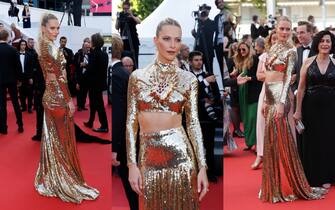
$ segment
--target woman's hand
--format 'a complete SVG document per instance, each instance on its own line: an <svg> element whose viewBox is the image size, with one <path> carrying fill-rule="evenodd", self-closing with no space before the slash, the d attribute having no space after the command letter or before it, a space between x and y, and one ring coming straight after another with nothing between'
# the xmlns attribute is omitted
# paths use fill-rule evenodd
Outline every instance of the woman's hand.
<svg viewBox="0 0 335 210"><path fill-rule="evenodd" d="M140 172L139 168L134 164L129 166L129 175L128 179L130 183L132 190L136 192L138 195L142 195L142 193L141 191L143 188L142 178Z"/></svg>
<svg viewBox="0 0 335 210"><path fill-rule="evenodd" d="M201 201L205 195L206 195L209 190L209 188L208 190L209 185L207 177L206 168L204 167L202 167L199 172L198 175L197 179L198 187L198 193L200 193L199 197L199 201Z"/></svg>
<svg viewBox="0 0 335 210"><path fill-rule="evenodd" d="M237 78L237 84L240 85L244 84L251 80L251 77L243 76L240 74Z"/></svg>
<svg viewBox="0 0 335 210"><path fill-rule="evenodd" d="M283 117L284 111L284 104L282 103L280 103L276 105L276 110L275 119L278 119Z"/></svg>
<svg viewBox="0 0 335 210"><path fill-rule="evenodd" d="M295 121L301 120L302 119L302 115L300 111L297 110L294 114L293 117Z"/></svg>
<svg viewBox="0 0 335 210"><path fill-rule="evenodd" d="M70 114L72 117L75 111L75 107L73 101L72 103L72 99L68 104L70 112Z"/></svg>

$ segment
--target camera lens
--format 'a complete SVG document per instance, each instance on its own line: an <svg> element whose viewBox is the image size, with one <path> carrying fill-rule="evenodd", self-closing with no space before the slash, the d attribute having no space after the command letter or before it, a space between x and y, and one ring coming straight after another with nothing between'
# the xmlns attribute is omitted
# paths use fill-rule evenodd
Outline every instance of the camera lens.
<svg viewBox="0 0 335 210"><path fill-rule="evenodd" d="M201 17L207 17L208 15L206 11L203 11L200 13Z"/></svg>

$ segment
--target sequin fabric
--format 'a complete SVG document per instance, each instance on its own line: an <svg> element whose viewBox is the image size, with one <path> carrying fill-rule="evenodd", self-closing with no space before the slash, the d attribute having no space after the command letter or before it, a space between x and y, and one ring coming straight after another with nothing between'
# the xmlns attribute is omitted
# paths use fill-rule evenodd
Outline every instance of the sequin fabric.
<svg viewBox="0 0 335 210"><path fill-rule="evenodd" d="M290 108L290 101L288 95L288 88L295 59L295 51L288 43L283 45L274 45L270 51L270 56L276 54L278 58L274 59L274 63L281 63L280 65L286 66L285 70L280 72L285 72L285 77L284 81L272 82L266 82L265 85L266 108L265 113L265 124L264 147L263 161L262 182L259 198L263 201L274 203L279 202L292 201L300 198L310 200L323 198L327 191L325 188L311 188L305 176L303 168L298 154L297 149L288 120L288 115ZM275 119L276 111L276 106L280 103L284 103L284 114L282 118ZM267 71L274 71L275 65L267 65Z"/></svg>
<svg viewBox="0 0 335 210"><path fill-rule="evenodd" d="M83 200L93 200L97 198L99 194L97 190L87 185L84 180L79 163L75 137L73 117L70 113L68 104L71 99L67 85L65 65L66 63L64 56L53 43L46 40L39 41L40 51L39 60L46 83L46 88L43 97L44 115L42 139L41 143L40 160L35 180L35 189L42 195L47 196L58 197L64 201L69 202L79 203ZM50 73L54 77L47 78Z"/></svg>
<svg viewBox="0 0 335 210"><path fill-rule="evenodd" d="M185 110L187 135L183 128L175 128L157 132L140 134L140 145L138 163L139 168L141 172L144 185L143 194L139 199L141 210L195 210L199 209L197 186L197 174L198 168L206 167L205 153L203 148L202 135L198 118L197 101L198 82L196 77L189 72L179 69L175 63L167 65L161 64L156 62L144 69L137 70L132 73L129 80L128 93L127 132L127 150L128 164L137 164L136 157L136 144L138 125L138 114L141 112L166 112L176 115L181 115Z"/></svg>

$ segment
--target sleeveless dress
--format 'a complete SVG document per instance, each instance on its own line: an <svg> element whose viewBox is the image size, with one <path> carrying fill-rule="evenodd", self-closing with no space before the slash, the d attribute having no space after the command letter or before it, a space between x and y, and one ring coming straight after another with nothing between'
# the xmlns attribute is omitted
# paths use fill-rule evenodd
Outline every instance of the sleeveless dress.
<svg viewBox="0 0 335 210"><path fill-rule="evenodd" d="M309 67L307 71L307 82L306 89L302 105L302 121L305 126L305 130L303 134L301 157L302 163L308 180L311 186L321 186L322 184L335 182L335 168L332 164L335 160L335 154L334 150L335 146L335 134L334 130L335 110L335 66L331 59L330 62L325 73L321 74L315 59Z"/></svg>

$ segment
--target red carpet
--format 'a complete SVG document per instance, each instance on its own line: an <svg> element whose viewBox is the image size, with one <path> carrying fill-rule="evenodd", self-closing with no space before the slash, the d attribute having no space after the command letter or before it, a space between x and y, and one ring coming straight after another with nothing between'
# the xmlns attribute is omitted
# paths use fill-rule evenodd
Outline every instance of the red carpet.
<svg viewBox="0 0 335 210"><path fill-rule="evenodd" d="M24 129L24 133L20 134L17 131L16 119L13 111L11 101L8 104L8 135L0 135L0 210L68 210L72 209L79 210L111 210L111 148L110 144L104 145L93 143L78 143L78 148L81 166L86 182L100 191L100 197L95 201L84 201L79 205L70 203L66 203L57 198L50 198L41 196L34 190L34 179L38 164L39 158L40 143L30 139L35 133L35 111L33 114L23 113ZM97 134L91 131L82 127L82 123L88 119L89 111L76 112L75 119L78 125L91 134L100 136L105 139L110 139L111 133L105 134ZM110 106L106 105L106 109L110 124L111 109ZM99 127L98 118L94 127Z"/></svg>
<svg viewBox="0 0 335 210"><path fill-rule="evenodd" d="M334 187L330 188L330 191L323 200L313 200L309 201L303 200L298 200L293 202L279 203L274 204L264 203L258 199L258 193L260 188L261 182L262 170L251 170L250 165L252 164L256 157L253 152L241 150L245 147L244 139L239 139L238 142L240 148L230 153L225 150L224 165L224 210L245 210L243 209L252 210L287 210L291 209L298 210L333 210L335 205L335 191Z"/></svg>
<svg viewBox="0 0 335 210"><path fill-rule="evenodd" d="M222 176L216 184L210 183L209 189L210 189L209 193L207 194L201 203L201 209L204 210L223 210L223 201L222 203L223 195L223 187ZM113 176L112 181L113 188L112 189L112 210L129 210L127 198L126 198L122 183L120 178L116 176Z"/></svg>

